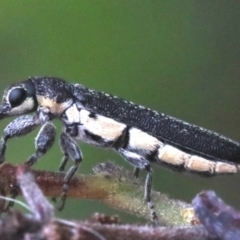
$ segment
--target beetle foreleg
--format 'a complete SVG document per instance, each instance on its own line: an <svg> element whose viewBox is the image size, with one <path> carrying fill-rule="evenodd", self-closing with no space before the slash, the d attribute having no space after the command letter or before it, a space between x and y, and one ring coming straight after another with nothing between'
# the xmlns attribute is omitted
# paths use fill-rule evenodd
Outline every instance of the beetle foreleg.
<svg viewBox="0 0 240 240"><path fill-rule="evenodd" d="M8 124L4 130L4 132L0 142L0 163L4 162L5 153L6 149L6 144L8 139L16 137L19 137L27 134L34 130L40 123L34 116L29 115L25 115L17 118Z"/></svg>

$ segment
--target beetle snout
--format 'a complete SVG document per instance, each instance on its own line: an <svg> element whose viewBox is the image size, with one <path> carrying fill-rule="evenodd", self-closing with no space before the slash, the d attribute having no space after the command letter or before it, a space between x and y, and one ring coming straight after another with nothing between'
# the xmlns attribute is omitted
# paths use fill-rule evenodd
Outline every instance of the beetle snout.
<svg viewBox="0 0 240 240"><path fill-rule="evenodd" d="M8 106L0 105L0 120L8 116L10 111L10 110Z"/></svg>

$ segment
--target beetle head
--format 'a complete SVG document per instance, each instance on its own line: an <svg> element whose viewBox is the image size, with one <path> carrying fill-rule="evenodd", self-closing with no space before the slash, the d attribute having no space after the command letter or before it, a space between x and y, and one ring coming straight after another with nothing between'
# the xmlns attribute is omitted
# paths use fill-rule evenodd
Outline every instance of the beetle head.
<svg viewBox="0 0 240 240"><path fill-rule="evenodd" d="M27 80L17 84L14 84L9 87L5 90L3 94L2 103L0 106L0 119L2 119L6 117L15 115L19 115L35 111L37 107L36 93L34 84L31 79Z"/></svg>

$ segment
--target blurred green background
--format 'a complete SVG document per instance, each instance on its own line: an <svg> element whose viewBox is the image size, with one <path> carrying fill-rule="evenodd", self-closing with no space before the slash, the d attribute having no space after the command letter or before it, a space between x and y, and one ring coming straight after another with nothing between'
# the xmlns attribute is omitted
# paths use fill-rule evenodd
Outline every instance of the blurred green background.
<svg viewBox="0 0 240 240"><path fill-rule="evenodd" d="M29 76L40 75L59 76L71 82L78 82L89 87L116 95L195 124L208 128L240 141L239 121L240 117L239 103L240 75L240 2L235 0L209 1L175 0L169 1L141 0L63 1L59 0L45 1L14 1L10 0L0 2L0 84L1 92L11 83L25 79ZM213 189L227 202L240 209L240 175L209 178L174 173L160 167L154 167L154 188L168 194L172 197L189 201L202 189ZM82 219L97 211L112 214L120 214L122 221L135 221L131 216L107 207L102 203L86 200L72 200L58 216ZM90 173L93 165L101 161L113 160L129 169L132 169L116 153L81 144L84 155L84 159L79 172ZM13 163L22 162L34 151L34 138L38 131L23 138L9 141L6 158ZM36 168L56 170L62 156L56 143L50 153L37 164ZM2 131L10 119L0 121L0 131Z"/></svg>

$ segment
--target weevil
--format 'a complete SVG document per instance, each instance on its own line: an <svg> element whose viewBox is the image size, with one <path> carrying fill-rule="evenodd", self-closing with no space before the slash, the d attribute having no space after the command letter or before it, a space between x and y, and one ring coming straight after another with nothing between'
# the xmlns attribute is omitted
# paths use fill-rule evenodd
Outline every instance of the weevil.
<svg viewBox="0 0 240 240"><path fill-rule="evenodd" d="M8 139L28 134L40 125L40 130L35 140L36 152L25 163L31 166L44 154L50 149L54 142L55 136L55 128L51 121L55 118L61 120L63 126L60 138L60 147L64 155L59 170L64 171L68 159L72 158L74 163L67 172L63 181L63 187L61 197L63 207L65 202L69 184L83 158L77 142L84 142L101 147L114 149L128 162L135 167L134 174L137 178L140 169L145 169L147 173L145 184L144 196L151 212L151 219L158 220L151 200L152 172L151 164L155 163L179 171L188 171L208 176L213 176L219 174L232 174L238 172L240 168L240 144L214 132L180 120L108 94L90 89L79 84L72 84L56 77L31 77L26 80L12 85L5 90L0 108L0 119L15 115L21 115L5 127L0 144L0 163L4 162L4 156Z"/></svg>

